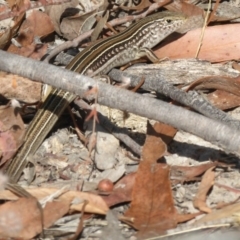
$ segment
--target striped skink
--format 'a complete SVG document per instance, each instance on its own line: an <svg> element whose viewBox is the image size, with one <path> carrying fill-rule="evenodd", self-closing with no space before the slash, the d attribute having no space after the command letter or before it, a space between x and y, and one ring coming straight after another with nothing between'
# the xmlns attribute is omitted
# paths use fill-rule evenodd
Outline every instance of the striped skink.
<svg viewBox="0 0 240 240"><path fill-rule="evenodd" d="M156 58L151 49L167 36L175 31L185 23L187 17L180 13L166 12L160 12L148 16L132 25L123 32L102 40L93 45L86 48L75 57L66 68L73 71L92 77L103 74L107 74L112 68L121 66L141 57L146 56L152 61L156 61ZM70 102L74 100L75 95L69 92L59 89L53 88L49 95L40 108L29 127L26 134L24 143L14 158L10 162L5 171L9 177L10 181L8 188L10 189L19 179L23 170L26 166L28 162L28 157L35 153L43 141L46 136L50 131L57 120Z"/></svg>

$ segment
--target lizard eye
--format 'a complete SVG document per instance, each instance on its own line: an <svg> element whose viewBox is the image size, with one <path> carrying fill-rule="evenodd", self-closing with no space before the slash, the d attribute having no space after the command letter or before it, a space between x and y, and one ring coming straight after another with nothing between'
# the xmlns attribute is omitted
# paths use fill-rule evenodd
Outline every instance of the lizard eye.
<svg viewBox="0 0 240 240"><path fill-rule="evenodd" d="M170 19L165 20L168 22L166 23L171 23L173 21Z"/></svg>

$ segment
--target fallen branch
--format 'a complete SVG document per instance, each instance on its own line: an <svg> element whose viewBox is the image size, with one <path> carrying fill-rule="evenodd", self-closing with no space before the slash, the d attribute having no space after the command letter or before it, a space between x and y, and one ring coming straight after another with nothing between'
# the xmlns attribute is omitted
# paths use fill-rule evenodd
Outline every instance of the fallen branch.
<svg viewBox="0 0 240 240"><path fill-rule="evenodd" d="M160 73L156 76L147 76L149 75L144 76L145 81L142 87L140 87L148 91L155 91L164 95L186 106L190 107L203 114L204 116L220 121L237 130L240 130L240 121L233 118L228 114L215 107L195 91L186 92L172 85L172 81L166 81L164 75L163 77ZM121 82L125 78L131 79L130 86L134 87L138 85L142 78L142 76L138 76L134 75L116 69L112 69L109 74L110 78L117 82Z"/></svg>
<svg viewBox="0 0 240 240"><path fill-rule="evenodd" d="M191 133L223 148L228 152L234 153L240 157L240 132L220 122L208 118L187 110L183 108L172 105L156 99L151 98L100 82L85 76L41 62L19 56L2 51L0 51L0 70L20 75L31 79L49 84L55 87L65 89L78 95L81 97L85 96L87 91L94 86L97 86L98 90L98 103L107 106L129 112L151 119L157 120L173 126L184 131Z"/></svg>

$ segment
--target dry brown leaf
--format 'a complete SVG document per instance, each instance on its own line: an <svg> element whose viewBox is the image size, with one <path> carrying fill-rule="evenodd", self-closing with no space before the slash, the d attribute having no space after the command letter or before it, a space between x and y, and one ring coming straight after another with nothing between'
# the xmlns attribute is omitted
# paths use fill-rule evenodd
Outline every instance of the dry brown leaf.
<svg viewBox="0 0 240 240"><path fill-rule="evenodd" d="M96 9L93 10L85 14L79 16L79 15L72 17L66 17L61 21L60 26L61 33L66 39L71 40L72 40L78 36L81 31L81 33L83 32L91 29L92 25L96 22L96 20L94 16L97 12ZM84 31L82 31L82 29L84 26ZM87 20L87 24L86 22Z"/></svg>
<svg viewBox="0 0 240 240"><path fill-rule="evenodd" d="M207 60L213 62L219 62L232 60L240 58L240 44L239 40L240 36L240 24L228 24L224 25L219 25L208 27L206 28L201 48L198 57L203 60ZM201 33L202 29L198 28L189 32L179 39L176 40L176 35L172 35L164 41L165 43L160 44L157 51L154 52L160 59L166 57L166 56L171 59L188 58L194 58L196 54L197 48L199 44L199 40ZM169 42L171 38L172 42L166 45L166 41Z"/></svg>
<svg viewBox="0 0 240 240"><path fill-rule="evenodd" d="M16 201L6 203L0 206L0 235L1 239L5 238L6 239L10 238L21 239L30 239L36 235L41 232L41 214L38 208L36 199L32 198L21 198Z"/></svg>
<svg viewBox="0 0 240 240"><path fill-rule="evenodd" d="M211 103L217 107L223 110L236 107L239 106L240 102L240 79L239 77L235 78L231 78L223 76L217 76L219 77L212 76L208 76L210 77L205 77L197 80L191 83L188 88L187 91L194 89L196 90L203 89L218 89L218 90L214 92L207 95L208 98Z"/></svg>
<svg viewBox="0 0 240 240"><path fill-rule="evenodd" d="M218 76L219 77L213 76L208 76L210 77L205 77L197 80L193 82L188 86L187 91L194 89L196 90L203 89L216 89L226 91L230 93L237 95L235 96L240 96L240 78L238 77L234 78Z"/></svg>
<svg viewBox="0 0 240 240"><path fill-rule="evenodd" d="M24 102L31 103L38 102L41 98L41 90L42 84L38 82L34 82L26 78L16 75L0 72L0 95L2 95L7 98L14 98Z"/></svg>
<svg viewBox="0 0 240 240"><path fill-rule="evenodd" d="M184 223L193 219L200 215L202 215L202 212L196 212L198 213L184 214L177 214L176 219L178 223Z"/></svg>
<svg viewBox="0 0 240 240"><path fill-rule="evenodd" d="M106 214L107 210L108 212L108 207L105 202L100 196L90 193L81 192L77 191L67 191L69 192L64 192L62 195L57 198L57 201L62 201L67 203L71 203L74 200L79 200L79 203L73 204L70 206L69 211L74 210L81 211L82 207L84 203L83 200L88 200L89 202L86 207L85 211L91 213L102 214ZM49 188L29 188L31 189L26 189L28 192L39 200L40 200L53 194L60 190L59 189ZM0 199L9 200L14 200L18 199L18 197L9 191L5 190L6 191L0 191Z"/></svg>
<svg viewBox="0 0 240 240"><path fill-rule="evenodd" d="M36 36L40 38L48 35L54 31L54 28L49 17L46 13L39 11L33 10L26 20L23 23L20 29L19 30L19 36L17 39L20 44L24 47L30 45L33 41L35 36Z"/></svg>
<svg viewBox="0 0 240 240"><path fill-rule="evenodd" d="M21 48L18 47L12 44L9 46L8 50L9 52L24 56L29 57L36 59L41 59L41 57L45 54L47 50L47 46L46 44L40 45L36 45L35 41L34 40L35 37L41 37L46 36L53 32L54 31L53 24L52 25L50 18L46 15L48 14L38 11L34 10L29 16L23 23L19 31L18 37L16 38L17 42L21 45Z"/></svg>
<svg viewBox="0 0 240 240"><path fill-rule="evenodd" d="M104 27L107 22L109 15L109 11L108 9L105 13L105 15L101 17L99 21L97 23L95 28L94 29L94 30L91 35L91 40L92 42L98 39L99 36Z"/></svg>
<svg viewBox="0 0 240 240"><path fill-rule="evenodd" d="M48 202L44 208L43 210L43 214L44 228L47 228L54 224L56 221L65 215L69 212L69 208L71 203L70 201L61 201L55 200L57 201Z"/></svg>
<svg viewBox="0 0 240 240"><path fill-rule="evenodd" d="M240 71L240 66L237 62L233 62L232 64L232 68L236 70Z"/></svg>
<svg viewBox="0 0 240 240"><path fill-rule="evenodd" d="M0 227L0 236L6 236L8 237L30 239L42 232L41 218L41 214L37 205L37 200L34 198L20 198L16 201L12 201L0 206L0 221L5 223L5 225L1 224ZM70 202L62 201L55 201L51 202L48 202L43 210L43 214L44 228L48 228L55 222L63 216L68 213L70 204ZM2 219L5 218L5 221ZM8 230L11 229L11 231Z"/></svg>
<svg viewBox="0 0 240 240"><path fill-rule="evenodd" d="M154 126L156 130L159 134L159 136L165 144L169 144L172 141L178 130L175 128L169 125L159 122L156 126Z"/></svg>
<svg viewBox="0 0 240 240"><path fill-rule="evenodd" d="M239 105L240 107L240 97L230 93L221 90L217 90L211 93L207 94L207 98L211 103L212 104L216 107L222 110L226 110L238 107Z"/></svg>
<svg viewBox="0 0 240 240"><path fill-rule="evenodd" d="M4 26L6 30L1 34L0 39L0 47L1 49L7 46L12 38L15 36L23 20L24 20L25 14L24 6L29 4L30 3L29 0L19 0L15 1L9 0L8 2L9 6L12 10L13 11L17 11L21 9L24 9L21 11L19 11L17 15L13 18L11 24L9 21L5 21L6 25L7 26Z"/></svg>
<svg viewBox="0 0 240 240"><path fill-rule="evenodd" d="M157 160L158 160L165 155L167 151L167 147L165 143L163 142L161 138L162 134L163 124L158 122L152 127L148 121L147 128L147 134L150 136L147 136L142 152L142 159L148 162L148 163L152 163L156 164Z"/></svg>
<svg viewBox="0 0 240 240"><path fill-rule="evenodd" d="M86 20L87 19L94 14L99 10L99 6L95 5L91 6L91 10L90 10L84 14L79 14L78 1L74 0L74 1L56 6L47 6L46 9L47 14L49 15L53 23L55 31L60 35L69 40L72 40L78 36L83 25ZM96 21L94 18L94 22ZM89 30L91 29L86 29Z"/></svg>
<svg viewBox="0 0 240 240"><path fill-rule="evenodd" d="M7 24L5 31L2 31L0 35L0 49L1 49L5 48L10 41L15 35L21 24L24 18L24 14L22 14L14 21L13 22L13 27L12 24Z"/></svg>
<svg viewBox="0 0 240 240"><path fill-rule="evenodd" d="M203 164L196 166L171 166L171 175L173 178L174 180L174 177L181 177L181 181L190 181L194 178L204 173L208 169L218 165L218 162L208 162L210 163Z"/></svg>
<svg viewBox="0 0 240 240"><path fill-rule="evenodd" d="M73 0L68 3L60 4L62 5L47 6L45 7L45 11L49 16L50 17L54 27L55 31L60 35L62 35L62 33L60 29L60 25L61 17L62 13L68 8L74 8L78 5L78 1L77 0Z"/></svg>
<svg viewBox="0 0 240 240"><path fill-rule="evenodd" d="M112 192L107 196L102 196L102 197L108 206L110 207L120 203L127 202L131 201L132 197L132 190L135 180L136 173L131 173L125 176L116 183Z"/></svg>
<svg viewBox="0 0 240 240"><path fill-rule="evenodd" d="M195 222L195 223L201 225L199 224L204 224L206 222L211 222L220 220L226 218L230 217L234 217L235 214L236 218L238 213L239 215L240 211L240 203L236 203L229 206L227 206L219 210L214 211L206 215L200 219Z"/></svg>
<svg viewBox="0 0 240 240"><path fill-rule="evenodd" d="M0 109L0 133L1 131L0 140L0 151L2 156L1 161L1 165L7 161L7 160L12 158L15 153L22 143L25 132L24 124L18 111L12 107L8 106L2 106Z"/></svg>
<svg viewBox="0 0 240 240"><path fill-rule="evenodd" d="M125 214L126 217L134 219L132 226L140 231L139 232L138 236L145 237L149 237L157 235L164 232L167 229L175 228L177 224L176 213L174 206L169 179L169 167L165 164L143 164L141 162L138 170L136 178L136 182L133 189L131 207Z"/></svg>
<svg viewBox="0 0 240 240"><path fill-rule="evenodd" d="M49 16L45 13L40 11L32 11L31 16L30 14L25 22L24 21L22 28L21 26L21 31L26 33L27 32L28 34L29 28L33 28L33 33L34 35L42 38L47 36L53 32L54 32L54 27ZM21 32L20 33L21 35Z"/></svg>
<svg viewBox="0 0 240 240"><path fill-rule="evenodd" d="M193 203L194 207L204 212L209 213L211 212L211 209L206 205L207 194L211 187L213 186L215 177L215 172L212 170L216 167L211 167L213 168L208 169L203 176L202 180L199 187L198 191L194 199Z"/></svg>
<svg viewBox="0 0 240 240"><path fill-rule="evenodd" d="M140 238L153 236L163 232L167 229L173 228L177 226L176 216L176 212L173 201L169 176L169 167L165 164L156 163L164 154L166 151L166 144L159 138L160 133L155 130L161 128L161 124L157 123L153 127L148 124L147 134L148 133L143 149L143 153L142 155L143 161L140 162L136 177L132 195L132 202L129 210L125 213L125 217L134 220L131 224L135 228L139 230L138 235Z"/></svg>
<svg viewBox="0 0 240 240"><path fill-rule="evenodd" d="M7 28L4 33L3 31L0 35L0 49L2 49L8 44L10 39L11 39L11 29L9 28Z"/></svg>

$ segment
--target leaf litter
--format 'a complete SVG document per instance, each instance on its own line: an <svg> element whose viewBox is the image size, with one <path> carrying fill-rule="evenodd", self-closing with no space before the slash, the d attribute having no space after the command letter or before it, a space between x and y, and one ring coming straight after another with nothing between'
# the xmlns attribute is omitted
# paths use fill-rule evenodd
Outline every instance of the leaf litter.
<svg viewBox="0 0 240 240"><path fill-rule="evenodd" d="M58 130L53 136L47 139L31 161L35 168L34 172L35 178L31 185L36 188L26 188L35 198L26 199L18 197L8 191L0 191L0 198L6 201L0 205L0 236L7 238L33 238L42 233L41 222L41 214L38 209L36 198L41 204L44 200L43 210L45 234L52 236L50 231L57 228L63 234L68 234L75 238L82 233L83 238L92 235L94 239L120 239L129 238L148 239L171 232L175 228L184 229L185 222L192 224L192 227L209 222L213 225L217 220L224 224L239 222L239 186L238 182L239 174L234 167L234 162L223 164L219 162L231 157L212 145L207 144L202 140L184 133L162 123L147 123L146 119L138 118L133 121L132 116L126 117L120 112L122 126L131 129L130 136L143 145L141 156L132 156L126 148L121 145L112 155L112 160L107 155L100 161L113 161L110 167L101 167L101 171L95 167L96 142L103 142L99 150L107 151L104 147L105 140L109 135L101 135L99 129L94 131L88 136L91 141L90 152L78 139L73 129L69 128L69 119L63 125L63 129ZM71 40L75 38L84 24L85 31L89 30L95 24L86 20L107 6L106 1L99 1L99 7L89 3L79 4L74 1L67 3L60 1L58 6L50 6L44 13L34 9L24 20L25 11L30 8L31 2L18 0L15 4L7 2L14 16L13 20L0 35L0 47L14 53L40 60L46 53L50 43L47 39L53 35L54 30L62 37ZM199 58L214 62L221 62L239 58L237 29L239 24L232 24L207 27L199 54ZM0 155L2 164L11 157L12 151L18 148L23 138L24 125L12 109L7 105L0 117L0 122L6 124L1 127L1 144ZM159 47L155 52L159 58L167 56L172 59L177 58L190 58L194 57L201 29L197 29L190 32L178 40L166 45ZM224 92L225 101L220 104L220 99L216 97L217 92L206 95L208 99L223 109L237 107L237 102L233 104L233 100ZM203 12L200 8L183 2L179 8L201 20L200 16ZM67 217L78 220L75 230L61 230L61 226L56 222ZM97 188L99 181L108 179L115 184L105 191ZM121 7L121 9L141 10L145 6L150 6L151 2L142 0L138 6ZM225 90L222 86L231 86L233 80L225 78L225 82L216 82L213 88ZM209 84L201 78L197 87L209 88ZM24 174L19 183L26 184L29 180L28 174ZM0 8L0 16L6 15L7 7ZM17 133L8 133L15 126L22 131ZM167 6L171 10L178 8L176 2ZM12 79L12 88L20 89L14 80L14 75ZM233 82L235 89L227 92L233 93L239 91L238 86ZM115 113L113 108L106 114L113 118ZM88 116L97 116L95 107ZM215 161L201 164L195 162L209 160ZM3 175L1 180L3 187L6 179ZM187 46L184 52L180 46ZM85 129L81 121L80 128ZM42 0L41 5L48 5ZM56 181L59 188L54 188ZM93 233L99 229L98 235ZM223 219L231 220L224 223ZM7 123L2 120L7 117ZM9 39L14 39L11 44ZM136 122L140 127L135 127ZM228 101L228 107L224 106ZM212 152L208 156L210 148ZM88 192L83 191L88 188Z"/></svg>

